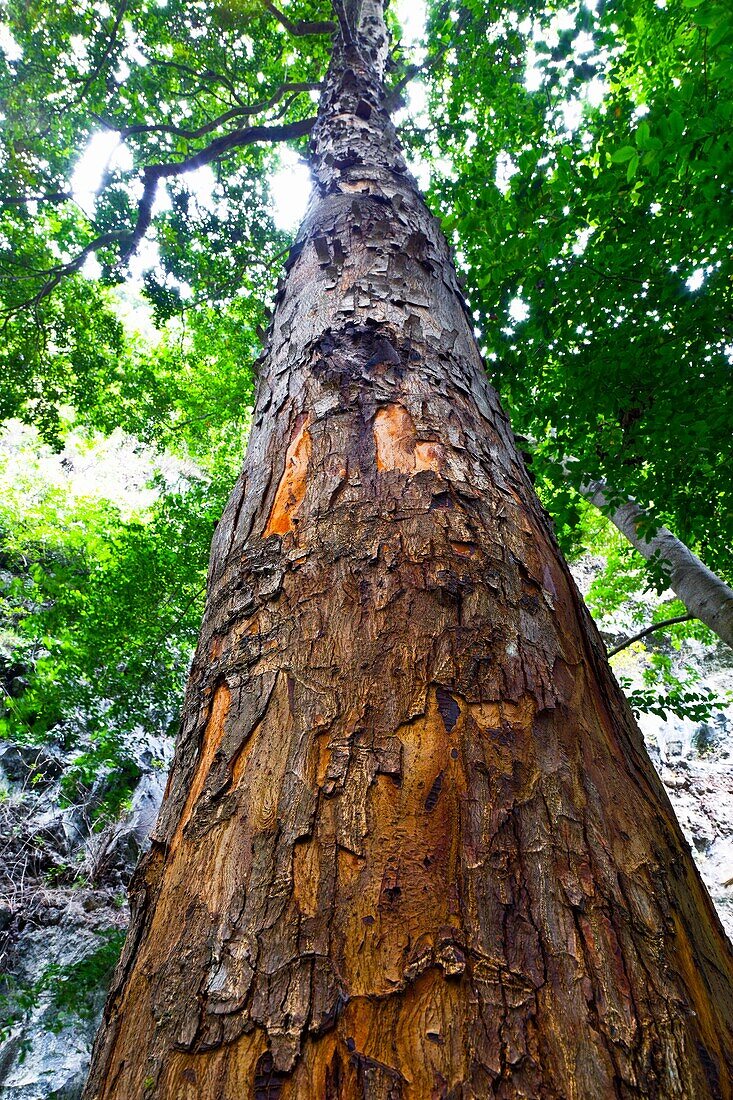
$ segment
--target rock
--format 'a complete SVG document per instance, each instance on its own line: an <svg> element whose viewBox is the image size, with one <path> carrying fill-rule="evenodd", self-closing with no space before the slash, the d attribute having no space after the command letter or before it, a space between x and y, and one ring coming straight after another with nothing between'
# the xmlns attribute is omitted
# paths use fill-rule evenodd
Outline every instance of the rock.
<svg viewBox="0 0 733 1100"><path fill-rule="evenodd" d="M163 797L167 780L167 772L159 769L150 772L142 777L133 794L131 809L128 819L130 835L137 847L138 853L146 849L149 836L155 824Z"/></svg>
<svg viewBox="0 0 733 1100"><path fill-rule="evenodd" d="M10 783L25 784L31 781L34 787L51 783L61 775L65 766L65 761L62 753L51 745L34 745L3 741L0 745L0 771Z"/></svg>
<svg viewBox="0 0 733 1100"><path fill-rule="evenodd" d="M24 991L30 1005L0 1048L0 1100L49 1100L53 1097L78 1100L86 1077L92 1041L103 1003L109 972L108 961L113 962L126 915L118 909L110 895L92 891L66 889L54 891L62 904L35 909L32 920L14 937L10 960L18 988ZM57 999L60 984L69 982L68 992L61 1008ZM94 899L94 912L86 912L90 899ZM69 1003L79 1009L78 1013L68 1010Z"/></svg>
<svg viewBox="0 0 733 1100"><path fill-rule="evenodd" d="M63 807L53 806L33 818L33 827L45 838L54 842L58 850L70 853L77 849L88 832L88 825L84 820L83 812L79 806Z"/></svg>

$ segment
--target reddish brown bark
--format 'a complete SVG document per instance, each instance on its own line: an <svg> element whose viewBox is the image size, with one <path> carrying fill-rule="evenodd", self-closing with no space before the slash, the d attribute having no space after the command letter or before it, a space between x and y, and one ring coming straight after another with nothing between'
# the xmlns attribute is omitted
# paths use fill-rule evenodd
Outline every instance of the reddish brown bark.
<svg viewBox="0 0 733 1100"><path fill-rule="evenodd" d="M362 0L352 48L340 36L313 141L318 192L300 231L269 335L247 459L214 540L207 610L187 696L181 736L153 846L133 881L133 925L95 1050L86 1100L300 1098L514 1098L582 1100L611 1097L731 1098L733 1008L731 952L667 800L518 457L506 420L488 384L444 240L408 175L382 102L383 24L379 0Z"/></svg>

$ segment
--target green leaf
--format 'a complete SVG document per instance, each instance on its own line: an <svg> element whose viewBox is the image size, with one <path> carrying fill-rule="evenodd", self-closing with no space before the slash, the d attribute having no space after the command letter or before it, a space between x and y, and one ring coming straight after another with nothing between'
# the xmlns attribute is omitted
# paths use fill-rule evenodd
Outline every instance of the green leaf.
<svg viewBox="0 0 733 1100"><path fill-rule="evenodd" d="M612 153L610 158L613 163L618 164L624 163L636 156L636 149L632 146L628 145L619 148Z"/></svg>
<svg viewBox="0 0 733 1100"><path fill-rule="evenodd" d="M643 148L648 144L650 137L650 129L649 125L646 121L642 121L638 127L635 136L636 143L639 148Z"/></svg>

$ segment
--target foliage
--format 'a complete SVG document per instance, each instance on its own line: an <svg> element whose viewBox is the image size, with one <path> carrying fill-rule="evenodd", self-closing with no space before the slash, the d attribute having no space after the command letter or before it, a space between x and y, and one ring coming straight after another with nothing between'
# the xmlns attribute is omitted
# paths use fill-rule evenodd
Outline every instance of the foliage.
<svg viewBox="0 0 733 1100"><path fill-rule="evenodd" d="M671 690L661 691L652 686L641 688L634 688L631 680L625 677L620 677L619 682L624 689L631 708L637 718L643 713L651 713L666 721L671 714L697 723L706 721L715 709L720 709L725 705L712 693L708 691L700 692L687 689L687 684L678 682L671 686Z"/></svg>
<svg viewBox="0 0 733 1100"><path fill-rule="evenodd" d="M9 975L3 975L3 990L0 994L0 1042L5 1041L16 1026L24 1021L46 995L49 1009L43 1014L42 1025L47 1031L59 1033L72 1022L92 1023L96 1018L99 1010L99 1003L110 981L124 942L125 930L110 928L96 933L99 940L98 946L77 961L64 965L53 963L46 967L36 982L23 982Z"/></svg>
<svg viewBox="0 0 733 1100"><path fill-rule="evenodd" d="M183 680L198 630L203 601L208 549L213 527L223 507L226 485L193 472L171 487L156 479L150 505L127 516L108 500L75 496L69 484L49 484L52 455L32 466L33 443L10 450L5 469L6 493L0 508L3 562L2 618L6 624L4 714L0 719L0 734L11 739L38 742L52 736L68 750L78 744L82 750L63 780L67 797L76 798L106 775L102 810L113 815L122 804L139 773L127 747L132 733L143 729L147 737L175 726ZM8 472L22 454L26 471L20 479Z"/></svg>
<svg viewBox="0 0 733 1100"><path fill-rule="evenodd" d="M247 349L239 368L246 373L254 357L253 345L287 240L272 224L268 183L275 157L268 144L218 149L216 142L255 124L298 123L313 110L309 96L325 68L328 38L307 37L295 51L284 28L258 3L118 1L113 11L106 3L11 0L5 9L5 45L0 52L0 90L4 155L0 159L0 319L4 318L5 345L0 363L11 380L0 403L0 416L19 416L39 426L48 440L59 440L59 408L68 403L89 423L114 415L118 392L128 412L131 393L146 394L159 420L166 414L171 380L165 366L149 355L139 356L124 338L108 288L134 273L159 322L187 312L186 328L204 339L214 326L219 350L236 331L235 350ZM196 164L161 181L146 202L146 175L161 163L186 166L196 156ZM155 241L146 240L140 212L150 221ZM318 16L318 4L301 4L304 17Z"/></svg>
<svg viewBox="0 0 733 1100"><path fill-rule="evenodd" d="M97 1017L100 997L106 990L118 961L124 941L126 930L114 928L97 933L100 945L75 963L48 967L41 979L45 988L51 988L51 1012L45 1027L54 1032L62 1031L69 1020L77 1019L91 1024Z"/></svg>
<svg viewBox="0 0 733 1100"><path fill-rule="evenodd" d="M571 498L562 492L563 460L573 456L570 479L604 478L620 497L633 494L722 575L733 577L730 443L733 401L731 306L732 251L729 181L733 167L733 29L725 0L618 0L602 4L487 4L479 0L436 2L432 6L430 42L450 45L433 74L430 135L418 134L416 142L430 141L442 157L433 164L432 198L457 246L474 315L515 429L535 439L534 473L552 484L565 516ZM461 35L454 34L455 17L461 16Z"/></svg>

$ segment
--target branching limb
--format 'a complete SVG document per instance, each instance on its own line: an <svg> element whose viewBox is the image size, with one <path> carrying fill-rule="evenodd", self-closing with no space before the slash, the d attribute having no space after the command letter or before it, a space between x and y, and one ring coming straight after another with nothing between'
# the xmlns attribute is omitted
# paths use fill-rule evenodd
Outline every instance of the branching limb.
<svg viewBox="0 0 733 1100"><path fill-rule="evenodd" d="M26 308L34 308L57 287L64 277L75 273L80 270L89 256L94 254L104 248L120 244L129 236L129 232L125 230L118 230L105 233L96 238L83 248L79 254L70 261L41 273L47 276L46 280L38 292L30 298L15 306L4 311L6 325L12 315Z"/></svg>
<svg viewBox="0 0 733 1100"><path fill-rule="evenodd" d="M269 0L264 0L264 6L269 13L274 16L289 33L295 36L322 35L334 34L339 28L334 21L312 21L302 20L292 21Z"/></svg>
<svg viewBox="0 0 733 1100"><path fill-rule="evenodd" d="M413 63L408 66L403 75L390 90L385 101L385 108L390 112L398 108L402 102L402 93L406 86L418 75L428 72L439 64L448 52L451 46L447 45L440 50L424 59L423 63Z"/></svg>
<svg viewBox="0 0 733 1100"><path fill-rule="evenodd" d="M143 171L143 194L138 204L135 224L132 229L121 229L107 232L94 239L72 260L46 272L47 279L33 297L7 311L6 318L24 308L36 306L55 289L64 277L79 271L88 257L106 247L116 246L120 248L119 265L125 265L133 256L151 224L154 204L158 184L161 179L179 176L211 163L229 151L262 141L279 142L296 139L309 133L315 122L315 117L277 126L269 125L253 127L235 131L215 139L206 147L182 161L147 165Z"/></svg>
<svg viewBox="0 0 733 1100"><path fill-rule="evenodd" d="M315 117L279 126L259 126L236 131L217 138L202 150L180 162L148 165L143 171L143 194L138 205L137 220L121 258L121 264L127 263L144 237L151 223L153 206L158 184L161 179L181 175L207 165L228 151L261 141L279 142L293 139L309 133L315 122Z"/></svg>
<svg viewBox="0 0 733 1100"><path fill-rule="evenodd" d="M288 96L276 118L282 117L297 96L305 92L319 90L322 85L318 82L289 82L280 86L268 100L249 106L231 108L216 118L194 130L166 124L139 124L127 126L121 126L99 116L95 116L104 127L119 134L122 139L131 136L152 133L163 133L181 137L190 140L196 140L210 133L236 118L250 117L271 109L286 96Z"/></svg>
<svg viewBox="0 0 733 1100"><path fill-rule="evenodd" d="M636 502L634 498L617 493L602 479L594 480L574 473L573 468L578 469L578 460L567 455L558 464L564 475L581 495L600 510L647 562L652 562L665 570L669 586L686 607L690 617L699 619L729 646L733 647L733 589L707 566L676 536ZM522 441L536 446L536 440L526 436L516 436L520 450Z"/></svg>
<svg viewBox="0 0 733 1100"><path fill-rule="evenodd" d="M88 90L104 69L115 45L121 24L128 7L128 0L121 0L110 32L102 56L92 72L88 76L77 93L76 98L77 103L81 101Z"/></svg>
<svg viewBox="0 0 733 1100"><path fill-rule="evenodd" d="M603 480L598 481L586 480L577 487L577 479L572 479L581 494L601 511L647 561L654 561L665 569L670 587L683 602L690 614L699 619L729 645L733 647L733 589L720 577L710 569L678 538L660 523L654 523L654 518L633 499L628 497L617 503L616 496ZM565 459L564 468L567 476L569 463L575 460Z"/></svg>
<svg viewBox="0 0 733 1100"><path fill-rule="evenodd" d="M639 640L658 630L663 629L679 623L695 620L696 616L689 614L673 617L653 624L641 631L631 636L613 648L607 651L608 658L610 658Z"/></svg>
<svg viewBox="0 0 733 1100"><path fill-rule="evenodd" d="M212 90L212 85L221 85L233 100L243 107L248 106L240 95L235 82L230 76L211 70L200 71L180 62L147 54L142 51L151 66L172 69L197 82L197 87L192 90L192 95L199 91L206 91L210 96L215 94ZM223 101L221 95L216 96Z"/></svg>

